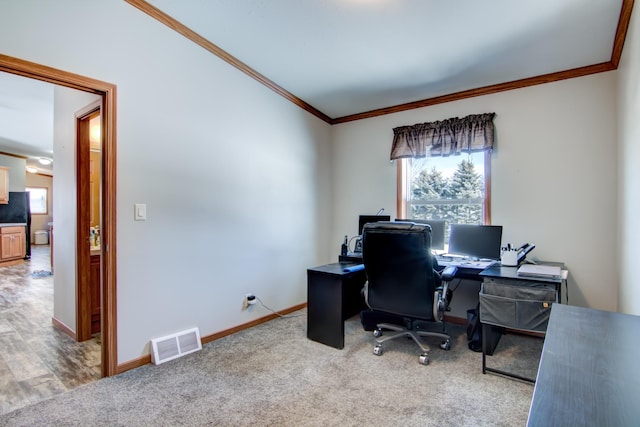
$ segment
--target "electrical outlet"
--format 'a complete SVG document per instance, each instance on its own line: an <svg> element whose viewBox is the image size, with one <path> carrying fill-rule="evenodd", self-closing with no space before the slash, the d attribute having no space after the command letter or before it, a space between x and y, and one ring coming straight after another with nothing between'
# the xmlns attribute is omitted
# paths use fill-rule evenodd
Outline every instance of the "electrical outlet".
<svg viewBox="0 0 640 427"><path fill-rule="evenodd" d="M255 295L252 293L246 293L243 302L243 309L246 309L251 305L255 304L257 300L256 299Z"/></svg>

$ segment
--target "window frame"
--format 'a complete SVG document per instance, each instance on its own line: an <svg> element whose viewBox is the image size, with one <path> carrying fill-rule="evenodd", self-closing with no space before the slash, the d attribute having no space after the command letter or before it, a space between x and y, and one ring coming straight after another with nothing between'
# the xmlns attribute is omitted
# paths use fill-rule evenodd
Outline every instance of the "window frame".
<svg viewBox="0 0 640 427"><path fill-rule="evenodd" d="M48 187L36 186L26 186L25 191L29 192L29 201L30 213L33 215L48 215L48 206L49 200L48 193L49 189ZM44 212L34 212L31 205L31 190L44 190L44 198L45 196L44 205Z"/></svg>
<svg viewBox="0 0 640 427"><path fill-rule="evenodd" d="M409 218L408 202L411 191L409 187L409 174L410 168L408 164L409 158L402 158L397 160L397 218ZM483 213L483 225L491 225L491 156L492 150L484 150L484 190Z"/></svg>

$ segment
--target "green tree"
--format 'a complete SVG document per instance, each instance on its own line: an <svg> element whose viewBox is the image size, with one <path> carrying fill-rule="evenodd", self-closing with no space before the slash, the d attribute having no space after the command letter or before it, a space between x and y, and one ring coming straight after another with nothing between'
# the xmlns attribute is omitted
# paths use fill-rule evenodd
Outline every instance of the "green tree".
<svg viewBox="0 0 640 427"><path fill-rule="evenodd" d="M445 198L447 197L447 188L449 184L447 179L443 175L441 171L437 170L434 165L430 170L424 169L418 176L413 185L413 192L412 196L414 199L425 200L429 200Z"/></svg>
<svg viewBox="0 0 640 427"><path fill-rule="evenodd" d="M475 167L472 161L463 159L459 164L451 179L449 187L449 193L453 199L465 200L465 202L450 206L453 209L451 213L457 223L482 223L482 199L484 190L482 176L475 171Z"/></svg>
<svg viewBox="0 0 640 427"><path fill-rule="evenodd" d="M412 182L412 200L425 202L443 199L448 197L448 191L449 183L447 178L443 176L442 172L434 166L430 170L426 169L422 170L416 179ZM441 206L436 204L420 204L413 205L411 214L412 218L421 219L440 218L441 212Z"/></svg>
<svg viewBox="0 0 640 427"><path fill-rule="evenodd" d="M410 217L417 219L441 219L449 223L462 223L479 224L483 223L483 211L484 179L481 173L476 172L472 156L465 156L457 165L456 172L449 178L437 166L425 167L412 179L411 198L412 196Z"/></svg>

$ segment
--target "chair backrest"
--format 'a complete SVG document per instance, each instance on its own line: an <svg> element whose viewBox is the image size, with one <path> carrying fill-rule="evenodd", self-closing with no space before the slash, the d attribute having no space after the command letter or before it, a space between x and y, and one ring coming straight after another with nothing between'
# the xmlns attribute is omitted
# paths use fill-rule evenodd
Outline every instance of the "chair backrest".
<svg viewBox="0 0 640 427"><path fill-rule="evenodd" d="M379 222L366 224L363 230L362 242L363 248L363 261L368 281L367 290L367 303L371 309L409 317L433 320L433 306L434 290L439 284L438 276L433 269L433 257L430 246L431 236L431 227L425 224L394 222Z"/></svg>

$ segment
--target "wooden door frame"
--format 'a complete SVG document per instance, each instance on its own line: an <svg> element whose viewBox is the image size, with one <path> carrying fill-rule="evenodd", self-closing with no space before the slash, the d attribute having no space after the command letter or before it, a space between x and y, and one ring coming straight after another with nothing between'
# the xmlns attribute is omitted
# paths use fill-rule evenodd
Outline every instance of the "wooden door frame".
<svg viewBox="0 0 640 427"><path fill-rule="evenodd" d="M102 315L101 335L102 343L102 376L111 376L118 373L117 356L116 261L116 86L109 83L16 58L0 54L0 71L22 76L99 95L102 97L102 136L103 140L102 201L102 227L101 233L102 249L102 260L101 273L103 286L101 311Z"/></svg>
<svg viewBox="0 0 640 427"><path fill-rule="evenodd" d="M101 115L101 99L86 106L75 113L76 123L76 219L77 226L76 231L76 341L84 341L90 339L92 335L92 318L91 311L92 305L91 290L91 265L89 233L90 225L90 211L85 207L88 203L90 208L90 183L89 174L90 138L89 134L90 128L89 120L97 115Z"/></svg>

